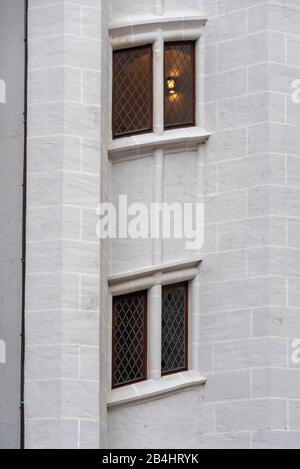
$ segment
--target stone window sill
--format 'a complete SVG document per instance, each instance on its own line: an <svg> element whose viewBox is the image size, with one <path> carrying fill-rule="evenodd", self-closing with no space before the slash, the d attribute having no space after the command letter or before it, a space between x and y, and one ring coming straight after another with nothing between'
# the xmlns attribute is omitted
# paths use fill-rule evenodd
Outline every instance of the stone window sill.
<svg viewBox="0 0 300 469"><path fill-rule="evenodd" d="M132 157L142 156L146 153L157 148L170 148L174 147L176 148L181 147L182 149L191 148L207 141L210 136L210 133L203 129L198 127L188 127L186 128L176 129L165 131L163 135L159 136L153 133L149 133L116 139L112 141L109 146L109 156L111 160L118 159L122 155L130 153Z"/></svg>
<svg viewBox="0 0 300 469"><path fill-rule="evenodd" d="M198 372L192 371L188 371L163 377L158 381L151 379L143 382L130 385L120 388L111 391L108 396L107 406L110 408L123 405L140 402L145 402L165 397L186 389L206 384L207 379Z"/></svg>

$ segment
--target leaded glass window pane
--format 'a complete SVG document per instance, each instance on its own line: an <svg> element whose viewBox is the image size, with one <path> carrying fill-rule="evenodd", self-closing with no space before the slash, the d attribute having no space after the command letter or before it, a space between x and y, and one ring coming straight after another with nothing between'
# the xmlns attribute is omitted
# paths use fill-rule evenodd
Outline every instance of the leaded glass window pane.
<svg viewBox="0 0 300 469"><path fill-rule="evenodd" d="M187 360L188 318L188 284L180 284L182 285L168 286L163 288L162 295L162 361L161 366L162 370L162 374L168 374L186 370L188 365Z"/></svg>
<svg viewBox="0 0 300 469"><path fill-rule="evenodd" d="M139 47L129 49L114 51L113 58L113 137L115 138L127 135L152 131L153 125L152 108L153 110L152 55L152 45Z"/></svg>
<svg viewBox="0 0 300 469"><path fill-rule="evenodd" d="M189 126L195 125L195 42L180 42L178 43L166 43L164 56L165 94L165 128Z"/></svg>
<svg viewBox="0 0 300 469"><path fill-rule="evenodd" d="M113 388L140 381L147 379L146 362L147 364L147 292L142 292L123 296L115 297L113 307L113 345L112 382Z"/></svg>

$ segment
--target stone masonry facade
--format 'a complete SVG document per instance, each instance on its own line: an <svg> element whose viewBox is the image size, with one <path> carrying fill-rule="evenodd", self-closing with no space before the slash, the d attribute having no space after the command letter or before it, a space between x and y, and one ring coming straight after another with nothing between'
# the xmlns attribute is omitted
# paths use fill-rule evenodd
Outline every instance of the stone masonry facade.
<svg viewBox="0 0 300 469"><path fill-rule="evenodd" d="M109 249L96 238L96 207L107 199L109 190L108 129L107 123L109 84L108 24L112 19L157 11L157 1L93 0L29 0L28 192L27 235L25 406L26 416L26 447L31 448L177 448L300 448L300 369L292 362L293 344L300 334L300 105L292 101L293 82L300 78L300 5L298 0L188 0L183 8L208 17L201 40L201 126L212 133L203 153L206 240L200 272L199 336L197 345L201 371L208 379L204 386L158 400L107 411L106 407L109 318L107 287ZM182 1L164 0L164 15L182 9Z"/></svg>
<svg viewBox="0 0 300 469"><path fill-rule="evenodd" d="M213 403L213 428L217 438L211 440L213 445L227 437L226 445L260 448L300 447L299 419L300 371L291 361L293 341L300 335L299 294L300 259L299 254L299 140L300 106L291 100L292 84L299 76L300 38L299 34L300 6L298 1L226 1L206 2L211 9L204 37L206 60L205 74L206 126L215 130L207 148L206 205L208 223L215 227L215 251L204 257L200 314L202 315L201 340L206 353L211 353L205 399Z"/></svg>

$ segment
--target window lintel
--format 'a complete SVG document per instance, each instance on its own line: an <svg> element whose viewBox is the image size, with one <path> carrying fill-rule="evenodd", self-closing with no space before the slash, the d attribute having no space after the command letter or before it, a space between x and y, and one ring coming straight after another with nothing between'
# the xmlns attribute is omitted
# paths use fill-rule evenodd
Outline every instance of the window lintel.
<svg viewBox="0 0 300 469"><path fill-rule="evenodd" d="M192 14L188 15L183 12L175 11L173 15L167 15L160 17L154 15L134 16L129 16L124 19L114 22L109 25L109 31L111 39L112 48L124 48L156 41L159 36L163 36L164 41L191 40L196 40L200 38L203 29L208 19L203 15Z"/></svg>
<svg viewBox="0 0 300 469"><path fill-rule="evenodd" d="M198 268L203 259L196 258L194 259L189 259L176 262L163 264L129 272L112 275L108 277L108 282L111 294L114 296L131 292L150 288L156 284L166 285L190 280L196 277L198 273Z"/></svg>

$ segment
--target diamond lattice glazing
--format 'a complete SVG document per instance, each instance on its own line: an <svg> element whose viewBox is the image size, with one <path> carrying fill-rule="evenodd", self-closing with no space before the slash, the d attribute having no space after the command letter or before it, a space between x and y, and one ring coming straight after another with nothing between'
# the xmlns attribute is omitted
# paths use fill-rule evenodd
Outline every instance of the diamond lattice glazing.
<svg viewBox="0 0 300 469"><path fill-rule="evenodd" d="M190 42L184 43L167 43L165 46L165 109L165 128L191 125L195 125L195 44ZM172 88L167 87L169 82L172 82Z"/></svg>
<svg viewBox="0 0 300 469"><path fill-rule="evenodd" d="M145 379L146 379L145 359L146 337L146 293L138 293L140 294L128 295L114 298L113 339L113 387L115 387Z"/></svg>
<svg viewBox="0 0 300 469"><path fill-rule="evenodd" d="M186 318L187 306L187 288L185 284L180 286L170 287L163 288L162 299L162 374L165 374L181 370L186 369L187 365L186 360L186 334L187 322Z"/></svg>
<svg viewBox="0 0 300 469"><path fill-rule="evenodd" d="M114 63L113 72L113 136L118 137L130 134L152 131L152 46L145 46L125 50L115 51L113 58Z"/></svg>

